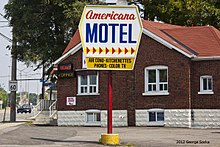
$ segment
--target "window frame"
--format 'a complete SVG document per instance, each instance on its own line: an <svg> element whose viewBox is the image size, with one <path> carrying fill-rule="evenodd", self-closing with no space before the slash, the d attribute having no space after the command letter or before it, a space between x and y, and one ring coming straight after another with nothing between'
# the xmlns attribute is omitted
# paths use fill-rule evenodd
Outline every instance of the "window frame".
<svg viewBox="0 0 220 147"><path fill-rule="evenodd" d="M164 126L165 120L165 114L164 109L156 108L152 108L154 109L149 109L147 112L148 117L147 118L147 125L150 126ZM154 112L155 114L155 121L150 121L150 113L151 113ZM159 120L158 122L158 113L163 113L163 121L161 121Z"/></svg>
<svg viewBox="0 0 220 147"><path fill-rule="evenodd" d="M210 75L202 75L204 76L200 76L200 92L199 90L198 94L214 94L213 87L213 77ZM211 90L208 90L210 89L204 90L203 84L204 86L204 79L211 79ZM209 87L208 82L207 83L207 88Z"/></svg>
<svg viewBox="0 0 220 147"><path fill-rule="evenodd" d="M90 109L85 111L86 113L85 118L86 116L85 121L85 125L88 126L101 126L101 115L101 111L96 109ZM92 114L93 118L93 121L88 121L88 114ZM94 121L95 119L96 114L99 114L100 116L99 115L100 120L98 121Z"/></svg>
<svg viewBox="0 0 220 147"><path fill-rule="evenodd" d="M78 82L77 85L78 89L77 91L77 95L99 95L99 74L97 71L97 74L89 74L81 75L77 75ZM90 76L91 76L94 75L96 76L96 84L90 84ZM85 85L81 85L81 80L82 76L86 76L87 82L87 84ZM90 92L90 88L91 86L95 86L96 87L96 91L94 92ZM83 87L87 87L87 92L83 93L81 93L81 88Z"/></svg>
<svg viewBox="0 0 220 147"><path fill-rule="evenodd" d="M168 86L169 88L168 84L169 84L168 80L169 82L168 78L169 80L168 75L168 66L160 65L156 66L149 66L144 69L144 93L142 94L143 96L152 95L169 95L168 88L169 90ZM149 78L149 71L151 70L155 70L156 72L156 83L150 83L149 84L148 78L149 80L148 76ZM167 82L160 82L160 75L159 70L166 70L167 72ZM149 91L148 86L151 84L151 85L154 84L156 85L156 90L154 91ZM167 90L160 90L160 84L167 85Z"/></svg>

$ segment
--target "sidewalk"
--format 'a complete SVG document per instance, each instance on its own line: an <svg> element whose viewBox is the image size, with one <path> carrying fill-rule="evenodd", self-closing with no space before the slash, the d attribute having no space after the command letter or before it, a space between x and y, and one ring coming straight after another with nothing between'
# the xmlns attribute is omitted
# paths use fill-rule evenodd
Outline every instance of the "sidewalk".
<svg viewBox="0 0 220 147"><path fill-rule="evenodd" d="M9 132L18 128L19 126L20 125L25 123L23 122L14 122L12 123L8 122L2 123L4 122L0 122L0 135L1 135L5 133Z"/></svg>
<svg viewBox="0 0 220 147"><path fill-rule="evenodd" d="M10 119L10 107L7 107L6 111L5 122L3 122L3 117L5 110L6 109L1 109L0 112L0 135L4 134L5 133L9 132L18 128L20 126L18 125L24 124L26 120L22 119L17 119L16 122L12 122L11 124Z"/></svg>

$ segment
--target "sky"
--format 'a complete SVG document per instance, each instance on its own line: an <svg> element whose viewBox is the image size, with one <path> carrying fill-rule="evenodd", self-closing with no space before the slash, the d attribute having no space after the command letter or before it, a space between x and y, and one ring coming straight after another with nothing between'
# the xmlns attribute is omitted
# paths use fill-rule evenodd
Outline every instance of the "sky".
<svg viewBox="0 0 220 147"><path fill-rule="evenodd" d="M11 58L10 51L6 49L7 46L12 44L9 41L1 36L0 37L0 87L4 88L5 90L9 92L9 87L8 89L9 81L11 78ZM19 62L17 62L17 79L40 79L42 75L42 69L41 69L34 71L34 70L36 66L27 68L23 63ZM35 80L33 81L21 81L23 82L18 81L18 91L16 92L20 92L27 91L25 92L40 94L41 92L41 88L42 82L41 84L40 80ZM7 21L1 16L0 17L0 33L4 34L6 36L11 39L12 37L11 28L9 27L7 22L3 22L3 21ZM7 4L8 0L0 0L0 13L4 15L5 14L4 9L4 5Z"/></svg>

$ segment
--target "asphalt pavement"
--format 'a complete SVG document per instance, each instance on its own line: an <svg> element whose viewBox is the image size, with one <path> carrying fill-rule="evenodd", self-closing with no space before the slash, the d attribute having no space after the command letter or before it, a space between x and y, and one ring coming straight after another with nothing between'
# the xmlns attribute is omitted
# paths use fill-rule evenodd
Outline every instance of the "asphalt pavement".
<svg viewBox="0 0 220 147"><path fill-rule="evenodd" d="M72 127L44 126L40 126L31 124L28 118L28 114L22 114L20 120L16 122L12 123L4 123L0 122L0 147L28 147L30 146L37 147L99 147L107 146L108 145L103 145L99 142L102 133L106 133L108 128L98 127ZM220 147L220 129L213 129L177 128L155 127L117 127L113 129L113 133L118 133L121 144L117 146L132 147L173 147L177 146L184 147L182 146L189 147L201 147L199 146L206 147Z"/></svg>
<svg viewBox="0 0 220 147"><path fill-rule="evenodd" d="M69 127L47 126L38 126L24 122L20 122L16 123L0 123L0 147L17 146L21 147L25 146L48 147L58 147L62 146L67 147L71 146L74 147L98 147L107 146L99 143L99 140L102 133L106 133L107 129L99 127ZM193 147L198 146L216 147L220 146L220 129L198 129L176 128L149 127L119 127L117 128L113 128L113 132L119 134L119 138L121 143L122 144L117 146L134 147L165 147L184 146L188 147L193 145Z"/></svg>
<svg viewBox="0 0 220 147"><path fill-rule="evenodd" d="M33 112L31 113L21 113L23 114L19 113L16 113L16 120L19 121L26 121L32 117L33 116ZM2 122L4 117L4 112L5 114L5 120L6 122L10 121L10 109L8 106L5 113L5 109L0 109L0 122Z"/></svg>

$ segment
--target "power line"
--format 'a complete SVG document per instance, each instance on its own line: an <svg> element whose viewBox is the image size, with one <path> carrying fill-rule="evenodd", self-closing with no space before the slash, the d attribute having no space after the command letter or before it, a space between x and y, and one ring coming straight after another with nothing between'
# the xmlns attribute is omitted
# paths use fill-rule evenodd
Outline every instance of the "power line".
<svg viewBox="0 0 220 147"><path fill-rule="evenodd" d="M17 79L17 81L24 81L37 80L41 80L41 78L37 78L35 79Z"/></svg>
<svg viewBox="0 0 220 147"><path fill-rule="evenodd" d="M0 78L11 77L9 75L7 76L0 76Z"/></svg>
<svg viewBox="0 0 220 147"><path fill-rule="evenodd" d="M12 39L11 39L5 35L1 33L0 34L1 36L10 42L12 42Z"/></svg>
<svg viewBox="0 0 220 147"><path fill-rule="evenodd" d="M4 26L0 26L0 28L11 27L6 25Z"/></svg>
<svg viewBox="0 0 220 147"><path fill-rule="evenodd" d="M23 76L30 76L37 75L41 75L41 73L36 73L32 74L22 75ZM0 76L0 78L10 77L10 75L5 76L7 75L2 75L4 76Z"/></svg>
<svg viewBox="0 0 220 147"><path fill-rule="evenodd" d="M4 17L4 16L1 12L0 15L1 16L6 20L9 22L10 22L10 20Z"/></svg>
<svg viewBox="0 0 220 147"><path fill-rule="evenodd" d="M3 14L1 12L0 15L4 18L5 18Z"/></svg>

